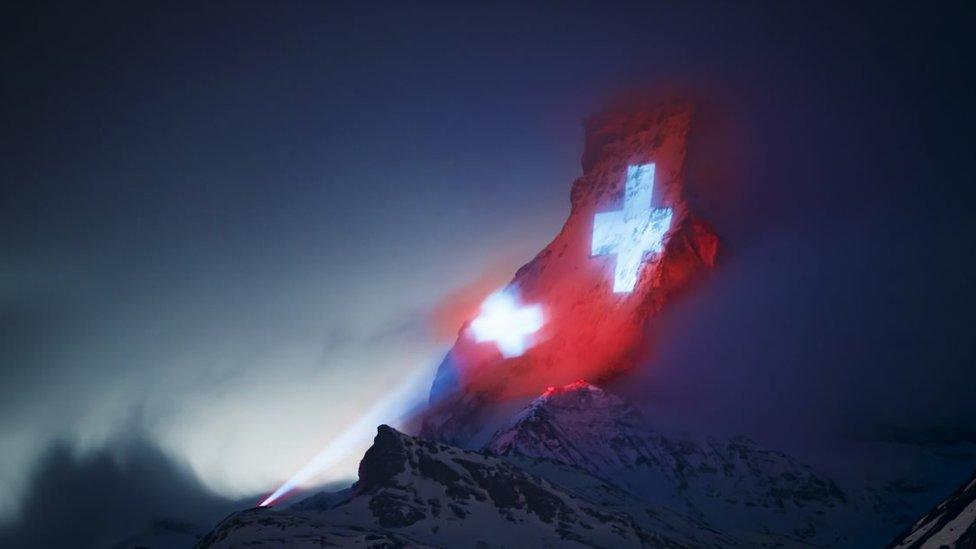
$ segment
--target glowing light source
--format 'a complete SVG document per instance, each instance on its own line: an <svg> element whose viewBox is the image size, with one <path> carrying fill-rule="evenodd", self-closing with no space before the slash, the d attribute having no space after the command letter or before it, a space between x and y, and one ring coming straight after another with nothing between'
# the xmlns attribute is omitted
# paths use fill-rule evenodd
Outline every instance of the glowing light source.
<svg viewBox="0 0 976 549"><path fill-rule="evenodd" d="M664 237L671 224L672 208L651 208L651 201L654 185L655 163L627 167L623 210L595 214L591 256L616 254L613 292L618 293L631 292L635 287L642 263L646 255L659 252L663 246Z"/></svg>
<svg viewBox="0 0 976 549"><path fill-rule="evenodd" d="M494 341L505 358L520 356L528 348L531 334L539 330L543 324L542 308L538 305L518 307L514 289L508 288L491 294L482 304L479 316L473 320L470 326L477 342Z"/></svg>

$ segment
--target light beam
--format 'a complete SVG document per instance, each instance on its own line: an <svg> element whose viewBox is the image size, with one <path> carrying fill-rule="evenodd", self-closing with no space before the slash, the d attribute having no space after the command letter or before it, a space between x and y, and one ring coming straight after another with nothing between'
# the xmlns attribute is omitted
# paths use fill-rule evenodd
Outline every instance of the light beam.
<svg viewBox="0 0 976 549"><path fill-rule="evenodd" d="M347 427L296 473L259 504L260 508L273 505L293 490L313 480L327 469L367 443L378 425L385 423L393 423L405 417L426 402L426 392L434 375L429 366L415 370L399 388L378 401L363 415Z"/></svg>

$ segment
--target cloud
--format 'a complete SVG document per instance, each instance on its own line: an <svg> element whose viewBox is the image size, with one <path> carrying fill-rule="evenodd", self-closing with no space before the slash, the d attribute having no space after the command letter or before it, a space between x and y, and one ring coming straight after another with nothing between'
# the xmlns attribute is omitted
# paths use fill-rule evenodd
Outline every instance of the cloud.
<svg viewBox="0 0 976 549"><path fill-rule="evenodd" d="M155 446L140 438L134 438L84 456L61 441L50 446L36 465L24 497L21 514L16 521L0 528L0 547L108 547L125 539L143 535L155 527L205 534L224 515L253 501L234 501L216 496L204 488L187 468L167 457Z"/></svg>

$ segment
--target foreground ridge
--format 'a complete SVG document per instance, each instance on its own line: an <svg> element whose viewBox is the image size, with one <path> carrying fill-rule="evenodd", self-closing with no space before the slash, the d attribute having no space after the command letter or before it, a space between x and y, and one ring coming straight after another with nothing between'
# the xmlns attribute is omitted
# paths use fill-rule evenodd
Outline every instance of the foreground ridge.
<svg viewBox="0 0 976 549"><path fill-rule="evenodd" d="M316 495L286 510L254 508L229 516L201 541L199 547L270 546L318 547L324 545L426 546L493 547L550 546L659 547L726 547L739 545L737 541L699 520L687 519L671 511L641 503L619 489L592 477L583 482L599 490L588 494L567 489L498 458L407 435L383 424L361 463L358 480L346 494Z"/></svg>

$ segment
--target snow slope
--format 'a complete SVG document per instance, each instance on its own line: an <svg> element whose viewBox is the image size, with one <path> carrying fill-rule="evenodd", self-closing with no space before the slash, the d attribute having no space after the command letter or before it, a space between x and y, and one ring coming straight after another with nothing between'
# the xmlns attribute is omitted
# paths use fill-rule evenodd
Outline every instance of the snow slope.
<svg viewBox="0 0 976 549"><path fill-rule="evenodd" d="M896 539L889 547L893 549L907 549L911 548L928 549L935 549L943 547L966 549L976 548L976 472L974 475L953 494L922 517Z"/></svg>
<svg viewBox="0 0 976 549"><path fill-rule="evenodd" d="M423 415L420 433L424 437L464 447L474 447L470 441L483 430L496 405L515 398L533 397L550 385L561 385L583 378L601 382L638 367L648 348L647 331L668 304L718 263L720 243L712 229L691 211L685 192L685 165L687 145L693 122L693 109L687 101L634 101L617 105L586 119L582 176L571 185L569 217L553 241L517 271L509 286L517 289L522 303L542 306L544 325L533 337L534 345L519 357L503 357L493 343L479 343L465 326L439 368L430 393L431 408ZM670 208L674 214L661 251L645 255L635 288L629 293L613 292L615 255L591 255L595 215L623 208L627 166L655 164L653 208Z"/></svg>

